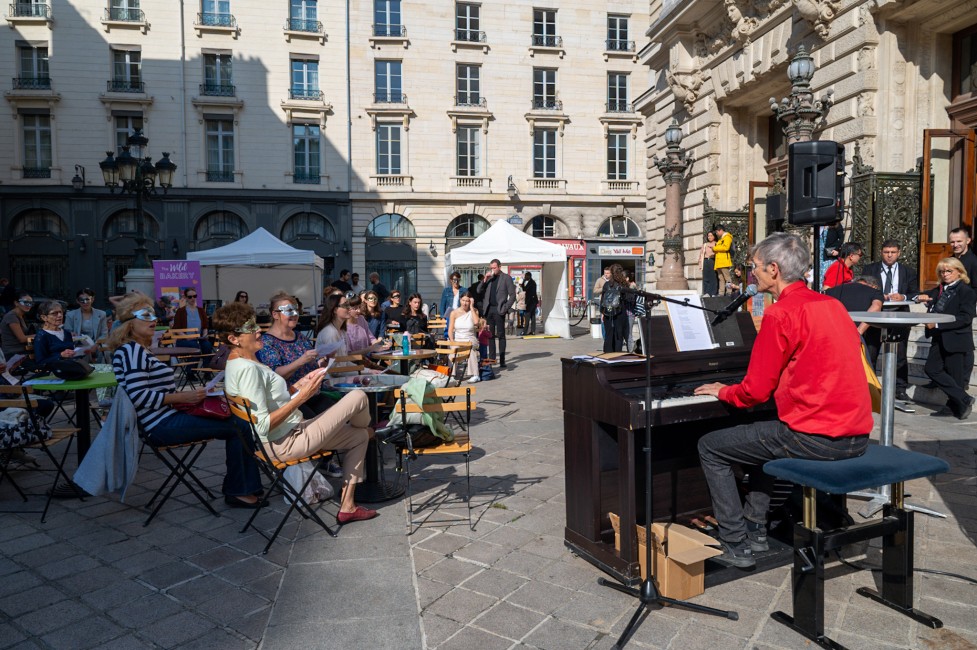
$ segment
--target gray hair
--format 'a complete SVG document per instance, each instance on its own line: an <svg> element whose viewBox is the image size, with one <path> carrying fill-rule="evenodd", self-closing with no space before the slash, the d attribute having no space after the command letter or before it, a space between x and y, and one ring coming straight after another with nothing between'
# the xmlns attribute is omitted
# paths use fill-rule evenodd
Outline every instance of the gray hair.
<svg viewBox="0 0 977 650"><path fill-rule="evenodd" d="M807 246L800 237L788 233L778 232L769 236L754 247L752 255L755 261L759 260L765 263L777 263L782 277L787 282L794 282L804 278L810 262L810 252Z"/></svg>
<svg viewBox="0 0 977 650"><path fill-rule="evenodd" d="M866 275L857 277L856 282L857 282L870 286L876 289L881 289L881 284L878 278L874 276Z"/></svg>

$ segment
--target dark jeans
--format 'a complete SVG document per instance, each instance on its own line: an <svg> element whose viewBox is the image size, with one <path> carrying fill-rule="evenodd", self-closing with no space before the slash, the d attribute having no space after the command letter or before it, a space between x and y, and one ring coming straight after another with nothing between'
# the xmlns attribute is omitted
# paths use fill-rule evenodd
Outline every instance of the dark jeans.
<svg viewBox="0 0 977 650"><path fill-rule="evenodd" d="M245 446L239 433L244 433L244 439L250 439L251 433L244 421L235 416L225 420L207 419L178 412L161 422L148 433L150 440L158 444L175 444L200 441L215 438L225 441L226 474L223 482L222 493L228 496L243 496L257 494L262 488L260 470L249 448Z"/></svg>
<svg viewBox="0 0 977 650"><path fill-rule="evenodd" d="M524 325L524 334L533 335L536 333L536 310L538 306L538 302L531 302L527 301L526 308L526 313Z"/></svg>
<svg viewBox="0 0 977 650"><path fill-rule="evenodd" d="M960 414L971 399L966 390L969 384L970 373L973 365L973 351L961 352L948 352L943 347L940 336L934 336L931 340L931 345L927 360L924 367L924 372L949 398L947 405L955 414Z"/></svg>
<svg viewBox="0 0 977 650"><path fill-rule="evenodd" d="M866 449L869 436L865 435L837 438L795 432L778 420L744 424L711 432L699 439L698 448L701 463L709 488L721 539L733 543L741 541L747 536L745 518L756 523L766 523L773 478L762 472L762 465L767 461L780 458L799 458L819 460L833 460L861 456ZM745 505L741 503L736 479L732 469L733 463L749 467L749 490Z"/></svg>
<svg viewBox="0 0 977 650"><path fill-rule="evenodd" d="M621 313L615 316L603 316L604 334L603 352L622 352L628 337L628 318L626 313L622 311Z"/></svg>
<svg viewBox="0 0 977 650"><path fill-rule="evenodd" d="M505 363L506 343L505 331L506 325L506 318L503 314L493 313L495 308L492 307L490 313L486 314L485 318L493 337L489 341L489 357L495 359L497 358L501 363ZM496 357L496 345L498 345L498 357Z"/></svg>

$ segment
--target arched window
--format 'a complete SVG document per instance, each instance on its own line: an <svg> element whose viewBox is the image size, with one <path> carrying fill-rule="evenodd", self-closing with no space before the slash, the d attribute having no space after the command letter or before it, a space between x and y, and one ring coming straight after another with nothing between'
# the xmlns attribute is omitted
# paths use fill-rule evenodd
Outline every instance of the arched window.
<svg viewBox="0 0 977 650"><path fill-rule="evenodd" d="M247 227L242 218L232 212L224 211L213 211L203 216L198 222L194 232L194 236L198 244L198 249L203 250L224 244L228 240L236 240L245 237L248 233Z"/></svg>
<svg viewBox="0 0 977 650"><path fill-rule="evenodd" d="M48 235L60 238L67 238L68 230L64 221L54 212L44 209L33 209L24 212L14 220L11 231L12 238L33 235Z"/></svg>
<svg viewBox="0 0 977 650"><path fill-rule="evenodd" d="M551 238L556 236L556 220L550 216L540 215L533 218L530 222L528 231L533 237L542 238Z"/></svg>
<svg viewBox="0 0 977 650"><path fill-rule="evenodd" d="M416 238L416 232L412 223L402 215L393 213L385 213L374 218L368 226L366 232L366 237L383 238Z"/></svg>
<svg viewBox="0 0 977 650"><path fill-rule="evenodd" d="M489 222L481 216L473 214L466 214L455 218L449 224L446 230L446 238L464 238L471 239L477 237L482 234L490 228Z"/></svg>
<svg viewBox="0 0 977 650"><path fill-rule="evenodd" d="M309 212L302 212L291 216L285 223L281 232L282 241L293 241L299 239L318 239L328 242L337 242L337 236L334 226L322 215Z"/></svg>
<svg viewBox="0 0 977 650"><path fill-rule="evenodd" d="M597 234L598 237L616 238L637 238L641 236L640 230L636 223L628 217L621 215L617 215L609 218L602 223L598 229Z"/></svg>
<svg viewBox="0 0 977 650"><path fill-rule="evenodd" d="M127 209L114 213L106 222L103 229L103 239L110 240L122 237L135 237L137 233L136 211ZM144 212L143 219L144 236L148 239L159 240L159 225L154 218Z"/></svg>

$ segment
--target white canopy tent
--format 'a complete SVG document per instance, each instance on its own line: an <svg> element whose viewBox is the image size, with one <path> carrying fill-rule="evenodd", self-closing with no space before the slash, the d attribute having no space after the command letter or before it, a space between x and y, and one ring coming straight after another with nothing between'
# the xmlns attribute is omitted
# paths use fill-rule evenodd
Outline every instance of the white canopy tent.
<svg viewBox="0 0 977 650"><path fill-rule="evenodd" d="M471 266L487 267L491 260L497 258L505 265L513 266L541 263L542 269L540 308L544 318L544 333L571 339L567 307L568 303L567 286L567 257L563 247L533 237L519 230L503 220L498 220L485 232L467 245L454 249L445 255L445 278L446 284L454 267Z"/></svg>
<svg viewBox="0 0 977 650"><path fill-rule="evenodd" d="M187 259L201 262L201 268L203 297L230 302L240 290L247 291L254 305L265 303L278 289L283 289L296 296L307 307L314 309L321 295L324 261L314 251L297 249L281 241L263 228L258 228L254 233L225 246L208 250L188 253Z"/></svg>

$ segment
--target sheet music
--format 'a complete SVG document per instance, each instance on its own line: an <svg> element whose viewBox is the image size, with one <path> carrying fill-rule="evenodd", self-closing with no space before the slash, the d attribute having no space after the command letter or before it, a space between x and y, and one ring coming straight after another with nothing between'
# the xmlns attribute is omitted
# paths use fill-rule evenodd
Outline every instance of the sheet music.
<svg viewBox="0 0 977 650"><path fill-rule="evenodd" d="M225 392L222 390L215 390L215 388L219 382L223 381L225 373L223 370L217 373L216 373L212 380L206 384L205 388L208 396L222 396Z"/></svg>
<svg viewBox="0 0 977 650"><path fill-rule="evenodd" d="M691 306L687 307L666 302L665 304L676 347L679 352L706 350L716 347L713 342L706 312L696 308L702 306L701 297L696 293L691 291L686 294L670 296L678 300L687 301Z"/></svg>

